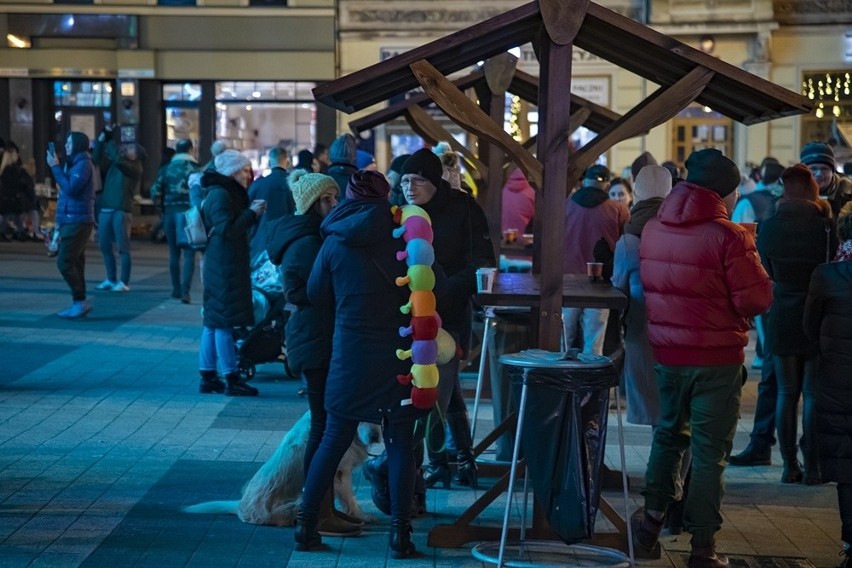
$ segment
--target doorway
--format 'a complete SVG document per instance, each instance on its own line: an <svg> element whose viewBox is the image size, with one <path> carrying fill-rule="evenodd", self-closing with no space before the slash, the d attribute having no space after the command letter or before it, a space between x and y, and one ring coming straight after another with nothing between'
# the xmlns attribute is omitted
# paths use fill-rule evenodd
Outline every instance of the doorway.
<svg viewBox="0 0 852 568"><path fill-rule="evenodd" d="M687 157L694 151L709 148L719 149L726 157L731 157L733 150L733 120L698 104L693 104L686 108L672 120L672 158L679 166L683 167Z"/></svg>

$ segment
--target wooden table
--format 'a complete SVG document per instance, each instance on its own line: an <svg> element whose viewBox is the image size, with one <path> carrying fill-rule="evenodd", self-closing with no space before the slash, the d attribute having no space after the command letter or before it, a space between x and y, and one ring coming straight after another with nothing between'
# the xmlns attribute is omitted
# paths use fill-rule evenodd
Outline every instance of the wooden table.
<svg viewBox="0 0 852 568"><path fill-rule="evenodd" d="M501 527L482 526L471 524L481 512L507 489L510 475L508 470L452 524L436 524L429 533L428 545L434 547L460 547L469 542L500 540ZM527 273L497 273L492 293L480 293L475 297L482 306L521 306L530 308L532 334L537 335L539 317L558 317L561 321L561 313L550 314L539 311L539 302L541 292L538 275ZM607 281L591 282L586 275L564 275L562 285L563 307L624 309L627 305L627 297ZM600 510L617 529L618 533L595 534L590 543L626 550L626 524L620 515L601 497ZM550 528L540 507L534 502L533 526L526 531L526 539L560 539ZM515 428L516 416L512 413L473 449L474 456L478 456L505 431ZM510 529L508 538L518 540L520 535L519 529ZM536 344L533 336L532 345ZM519 463L518 468L524 467Z"/></svg>

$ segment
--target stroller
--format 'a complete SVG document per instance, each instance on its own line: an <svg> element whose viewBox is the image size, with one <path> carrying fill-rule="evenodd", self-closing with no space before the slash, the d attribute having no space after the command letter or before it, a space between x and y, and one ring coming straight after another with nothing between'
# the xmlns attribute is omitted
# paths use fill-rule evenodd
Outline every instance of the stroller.
<svg viewBox="0 0 852 568"><path fill-rule="evenodd" d="M241 379L247 381L253 378L256 372L256 365L279 361L283 363L286 377L293 377L287 365L285 341L285 326L290 314L284 295L277 269L264 253L253 263L252 282L252 292L255 326L239 329L236 334L238 369Z"/></svg>

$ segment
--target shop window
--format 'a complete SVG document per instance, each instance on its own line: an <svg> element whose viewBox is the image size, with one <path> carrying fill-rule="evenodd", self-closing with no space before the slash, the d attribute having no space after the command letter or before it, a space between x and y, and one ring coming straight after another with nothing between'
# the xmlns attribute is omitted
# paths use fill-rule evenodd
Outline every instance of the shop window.
<svg viewBox="0 0 852 568"><path fill-rule="evenodd" d="M196 6L196 0L157 0L157 4L161 6Z"/></svg>
<svg viewBox="0 0 852 568"><path fill-rule="evenodd" d="M58 107L74 106L79 107L110 107L112 103L112 95L113 87L111 82L86 81L54 81L54 104Z"/></svg>
<svg viewBox="0 0 852 568"><path fill-rule="evenodd" d="M216 83L216 139L225 141L230 147L240 151L251 160L254 170L263 174L268 168L267 151L274 146L285 147L293 157L301 149L312 149L316 142L316 104L311 93L315 83L262 81L254 82L227 81Z"/></svg>
<svg viewBox="0 0 852 568"><path fill-rule="evenodd" d="M283 7L287 6L287 0L249 0L249 6L256 7Z"/></svg>

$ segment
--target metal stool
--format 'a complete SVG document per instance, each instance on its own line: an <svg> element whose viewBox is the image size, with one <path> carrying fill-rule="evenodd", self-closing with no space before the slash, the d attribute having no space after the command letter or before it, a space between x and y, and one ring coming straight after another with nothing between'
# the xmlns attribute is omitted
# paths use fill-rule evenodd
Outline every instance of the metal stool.
<svg viewBox="0 0 852 568"><path fill-rule="evenodd" d="M511 465L507 499L504 514L501 537L496 562L498 568L505 566L544 566L528 562L516 562L506 563L505 555L516 472L528 396L528 375L530 371L541 370L580 369L611 368L611 360L607 357L594 355L576 354L577 359L567 361L565 353L557 353L540 350L528 350L520 353L501 355L500 362L523 370L523 379L518 410L518 417ZM581 553L585 559L598 558L594 566L632 566L634 558L631 529L628 521L627 526L627 537L629 558L619 551L591 545L574 545L566 546L559 543L564 552ZM616 391L619 444L625 507L625 519L629 519L628 491L625 462L623 429L620 398ZM522 511L519 548L527 552L532 548L553 549L556 544L543 541L525 541L528 486L527 478L525 474L524 493L524 504ZM495 559L484 552L491 544L480 544L473 548L472 553L479 559L486 562L495 563Z"/></svg>

